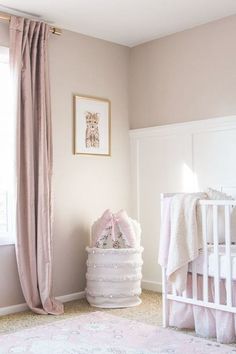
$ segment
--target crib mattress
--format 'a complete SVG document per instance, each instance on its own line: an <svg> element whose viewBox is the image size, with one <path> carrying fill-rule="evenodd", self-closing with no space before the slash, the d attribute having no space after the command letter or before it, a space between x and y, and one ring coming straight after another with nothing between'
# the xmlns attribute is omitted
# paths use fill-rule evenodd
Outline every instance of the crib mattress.
<svg viewBox="0 0 236 354"><path fill-rule="evenodd" d="M219 245L219 258L220 278L222 279L226 279L227 271L227 264L226 249L225 245ZM214 276L214 271L216 266L215 264L214 253L214 249L213 245L209 245L208 248L208 275L210 276ZM231 245L231 259L232 279L236 281L236 245ZM200 251L200 254L196 261L196 269L197 273L202 275L203 273L203 266L204 260L203 251ZM189 267L189 272L192 272L192 265L190 262Z"/></svg>

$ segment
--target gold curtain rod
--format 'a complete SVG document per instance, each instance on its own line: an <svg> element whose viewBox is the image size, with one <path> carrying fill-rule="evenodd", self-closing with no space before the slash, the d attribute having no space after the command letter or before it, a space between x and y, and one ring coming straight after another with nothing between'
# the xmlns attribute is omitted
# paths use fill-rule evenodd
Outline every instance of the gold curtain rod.
<svg viewBox="0 0 236 354"><path fill-rule="evenodd" d="M50 31L51 33L56 35L60 35L62 34L62 30L59 28L55 28L57 27L50 26ZM0 12L0 21L8 21L9 23L10 19L10 15L9 15L5 13Z"/></svg>

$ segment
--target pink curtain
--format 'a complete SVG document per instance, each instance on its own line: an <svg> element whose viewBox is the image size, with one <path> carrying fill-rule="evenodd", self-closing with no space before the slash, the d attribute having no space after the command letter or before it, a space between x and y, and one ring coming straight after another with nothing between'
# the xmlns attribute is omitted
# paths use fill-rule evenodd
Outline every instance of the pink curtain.
<svg viewBox="0 0 236 354"><path fill-rule="evenodd" d="M52 162L52 144L48 66L47 52L49 28L47 24L12 16L10 23L10 58L15 90L15 101L17 125L16 140L17 195L16 210L17 218L16 223L17 235L16 252L20 281L25 299L29 307L38 314L63 314L63 306L51 296L52 286L52 215L51 192Z"/></svg>

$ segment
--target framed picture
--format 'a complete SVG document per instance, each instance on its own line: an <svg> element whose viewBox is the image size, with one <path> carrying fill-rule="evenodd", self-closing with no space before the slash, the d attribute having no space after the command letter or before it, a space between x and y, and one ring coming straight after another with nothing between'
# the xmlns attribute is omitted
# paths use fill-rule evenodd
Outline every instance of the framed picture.
<svg viewBox="0 0 236 354"><path fill-rule="evenodd" d="M110 156L110 135L111 137L110 129L110 118L111 114L110 101L106 99L93 97L87 97L79 95L75 95L74 98L74 154L82 154L97 155Z"/></svg>

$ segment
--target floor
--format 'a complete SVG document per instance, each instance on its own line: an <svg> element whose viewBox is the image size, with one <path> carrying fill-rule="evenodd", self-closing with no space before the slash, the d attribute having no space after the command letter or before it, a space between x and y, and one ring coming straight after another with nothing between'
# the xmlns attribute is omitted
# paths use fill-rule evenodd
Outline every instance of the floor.
<svg viewBox="0 0 236 354"><path fill-rule="evenodd" d="M142 322L153 325L160 326L162 325L162 297L160 293L144 290L141 296L142 302L139 306L130 308L116 309L102 309L91 307L85 299L65 303L65 311L64 315L57 316L47 315L38 315L30 311L26 311L10 315L0 317L0 334L12 332L22 329L62 320L83 314L96 311L105 311L118 316ZM196 336L195 332L187 330L180 330L183 332ZM233 348L236 344L232 344Z"/></svg>
<svg viewBox="0 0 236 354"><path fill-rule="evenodd" d="M65 314L60 316L42 315L37 315L31 312L32 311L27 311L15 314L0 317L0 333L5 333L19 330L20 329L31 327L67 318L94 311L106 311L112 314L127 318L132 319L149 324L157 325L161 325L162 309L161 294L149 291L143 291L141 298L142 300L142 304L136 307L123 309L110 309L108 310L95 308L90 306L85 299L69 302L65 304Z"/></svg>

